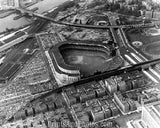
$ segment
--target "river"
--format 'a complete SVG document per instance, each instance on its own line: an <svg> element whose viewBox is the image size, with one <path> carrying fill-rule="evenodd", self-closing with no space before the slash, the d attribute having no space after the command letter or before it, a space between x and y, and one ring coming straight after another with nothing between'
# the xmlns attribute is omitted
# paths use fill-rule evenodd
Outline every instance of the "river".
<svg viewBox="0 0 160 128"><path fill-rule="evenodd" d="M33 21L30 19L26 19L28 18L23 17L17 20L12 19L18 15L16 14L12 14L4 18L0 19L0 33L6 30L6 28L10 29L15 28L23 27L24 25L28 25L32 23ZM28 9L32 9L38 7L39 9L35 12L41 13L46 12L66 1L68 0L44 0L27 8Z"/></svg>

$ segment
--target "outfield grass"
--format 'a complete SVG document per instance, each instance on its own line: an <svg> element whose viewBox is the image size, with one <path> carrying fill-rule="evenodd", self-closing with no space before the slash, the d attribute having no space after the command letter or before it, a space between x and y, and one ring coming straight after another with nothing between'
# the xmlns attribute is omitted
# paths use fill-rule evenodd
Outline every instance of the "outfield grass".
<svg viewBox="0 0 160 128"><path fill-rule="evenodd" d="M83 75L87 75L92 74L97 71L101 71L100 68L102 65L106 64L107 61L109 61L110 57L108 52L108 55L97 51L89 51L77 49L71 49L69 50L65 50L65 52L63 52L63 57L66 63L70 65L75 65L73 66L79 67L80 70Z"/></svg>

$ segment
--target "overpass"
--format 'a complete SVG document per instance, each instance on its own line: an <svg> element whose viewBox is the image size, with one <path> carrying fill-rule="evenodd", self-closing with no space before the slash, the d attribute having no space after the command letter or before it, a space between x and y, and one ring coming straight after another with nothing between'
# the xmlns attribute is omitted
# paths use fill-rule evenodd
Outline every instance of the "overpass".
<svg viewBox="0 0 160 128"><path fill-rule="evenodd" d="M105 26L107 25L103 26L93 25L77 24L70 23L64 22L55 21L54 18L49 17L45 15L30 11L31 10L20 9L16 9L19 11L23 14L30 15L28 16L40 18L45 20L53 22L53 23L62 25L74 27L78 27L90 29L102 29L117 28L130 28L145 27L153 27L157 25L160 25L158 24L149 23L143 24L145 23L141 24L123 25L109 25Z"/></svg>

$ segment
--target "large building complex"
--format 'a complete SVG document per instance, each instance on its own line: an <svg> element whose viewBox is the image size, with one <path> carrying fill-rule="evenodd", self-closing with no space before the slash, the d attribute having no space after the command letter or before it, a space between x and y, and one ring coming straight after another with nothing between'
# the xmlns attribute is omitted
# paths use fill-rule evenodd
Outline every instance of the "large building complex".
<svg viewBox="0 0 160 128"><path fill-rule="evenodd" d="M112 58L110 50L108 45L101 42L97 43L99 42L90 41L92 42L86 41L80 41L74 40L76 41L70 41L62 42L57 44L49 50L48 54L50 57L54 66L54 72L59 79L63 83L72 83L79 80L82 77L84 77L95 74L95 73L102 72L106 71L107 66L106 66Z"/></svg>

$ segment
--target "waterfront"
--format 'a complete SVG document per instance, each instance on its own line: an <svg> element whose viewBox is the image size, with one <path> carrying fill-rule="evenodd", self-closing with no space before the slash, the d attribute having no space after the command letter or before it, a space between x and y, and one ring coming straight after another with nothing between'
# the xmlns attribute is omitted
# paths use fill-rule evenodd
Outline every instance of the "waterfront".
<svg viewBox="0 0 160 128"><path fill-rule="evenodd" d="M30 19L26 19L28 18L23 17L17 20L12 19L18 15L16 14L12 14L4 18L0 19L0 33L6 30L7 29L5 28L10 29L14 28L12 29L18 28L31 24L33 21ZM40 8L36 11L39 13L47 12L48 11L62 3L68 0L44 0L27 8L28 9L32 9L37 7Z"/></svg>

